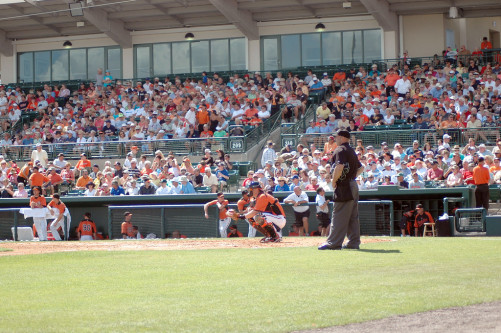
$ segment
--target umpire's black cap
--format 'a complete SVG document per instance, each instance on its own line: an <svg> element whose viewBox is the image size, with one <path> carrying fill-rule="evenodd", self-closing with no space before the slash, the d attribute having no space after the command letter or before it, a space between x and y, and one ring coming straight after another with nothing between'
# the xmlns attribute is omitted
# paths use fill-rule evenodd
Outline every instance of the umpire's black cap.
<svg viewBox="0 0 501 333"><path fill-rule="evenodd" d="M349 139L350 137L350 133L348 131L344 130L341 130L337 132L337 135L340 136L344 137Z"/></svg>

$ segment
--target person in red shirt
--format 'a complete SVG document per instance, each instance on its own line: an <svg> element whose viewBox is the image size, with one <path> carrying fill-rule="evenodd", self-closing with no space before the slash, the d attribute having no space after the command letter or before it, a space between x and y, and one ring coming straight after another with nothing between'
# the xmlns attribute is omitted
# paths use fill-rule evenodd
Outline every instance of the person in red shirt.
<svg viewBox="0 0 501 333"><path fill-rule="evenodd" d="M56 241L62 241L58 231L60 227L63 229L63 234L66 235L69 231L69 225L67 225L65 229L64 224L64 215L66 208L65 204L60 200L59 194L53 194L51 202L48 204L49 210L55 218L50 225L50 229L52 234ZM66 239L69 237L65 237Z"/></svg>
<svg viewBox="0 0 501 333"><path fill-rule="evenodd" d="M218 192L217 195L217 199L209 202L204 205L204 211L206 220L209 218L208 212L208 208L213 205L216 205L219 210L219 230L222 238L227 238L227 230L231 222L231 218L226 215L228 208L229 203L227 199L226 201L222 192Z"/></svg>
<svg viewBox="0 0 501 333"><path fill-rule="evenodd" d="M49 171L48 179L49 179L52 193L54 193L58 192L58 186L64 182L64 181L60 175L56 172L55 168L51 167L48 171Z"/></svg>
<svg viewBox="0 0 501 333"><path fill-rule="evenodd" d="M77 233L79 240L84 241L93 240L97 239L96 225L95 224L91 219L91 213L88 212L84 214L84 218L80 223L77 229Z"/></svg>
<svg viewBox="0 0 501 333"><path fill-rule="evenodd" d="M483 40L481 44L481 49L483 50L487 49L491 49L493 48L492 44L488 39L487 37L483 37Z"/></svg>

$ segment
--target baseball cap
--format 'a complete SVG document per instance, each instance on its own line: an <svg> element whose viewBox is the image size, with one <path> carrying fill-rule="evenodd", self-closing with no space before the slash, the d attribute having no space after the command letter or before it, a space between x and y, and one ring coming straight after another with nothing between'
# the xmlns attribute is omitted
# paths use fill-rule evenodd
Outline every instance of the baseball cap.
<svg viewBox="0 0 501 333"><path fill-rule="evenodd" d="M125 217L129 215L132 215L132 213L128 211L124 212L124 215Z"/></svg>
<svg viewBox="0 0 501 333"><path fill-rule="evenodd" d="M261 186L259 182L251 182L249 186L250 189L259 188L261 188Z"/></svg>

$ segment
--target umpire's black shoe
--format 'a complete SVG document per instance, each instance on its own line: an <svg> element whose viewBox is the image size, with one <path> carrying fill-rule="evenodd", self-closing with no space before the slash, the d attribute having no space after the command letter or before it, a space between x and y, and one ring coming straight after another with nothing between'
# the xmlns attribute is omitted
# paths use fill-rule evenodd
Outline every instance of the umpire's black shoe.
<svg viewBox="0 0 501 333"><path fill-rule="evenodd" d="M347 249L358 250L360 249L359 246L352 246L344 245L343 244L342 249Z"/></svg>
<svg viewBox="0 0 501 333"><path fill-rule="evenodd" d="M323 244L317 248L319 249L317 250L341 250L341 247L332 247L328 244Z"/></svg>

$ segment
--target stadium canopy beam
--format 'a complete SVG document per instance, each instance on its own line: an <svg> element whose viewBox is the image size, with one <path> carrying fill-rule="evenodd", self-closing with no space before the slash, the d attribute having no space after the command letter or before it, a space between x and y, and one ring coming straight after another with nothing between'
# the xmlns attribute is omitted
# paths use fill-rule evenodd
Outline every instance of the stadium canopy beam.
<svg viewBox="0 0 501 333"><path fill-rule="evenodd" d="M92 24L102 32L104 33L114 41L124 48L132 48L132 39L129 32L124 28L124 24L119 21L109 19L107 14L105 11L94 8L84 8L84 17L88 22Z"/></svg>
<svg viewBox="0 0 501 333"><path fill-rule="evenodd" d="M0 53L5 56L12 56L13 54L13 47L12 42L11 40L7 38L6 33L5 31L1 30L0 31Z"/></svg>
<svg viewBox="0 0 501 333"><path fill-rule="evenodd" d="M31 19L39 24L44 26L53 31L59 34L61 33L61 30L53 25L44 23L44 19L40 17L35 15L36 16L31 16L30 19ZM41 10L48 11L46 8L32 1L25 0L25 2ZM8 6L17 12L22 15L26 14L22 9L17 6L13 5Z"/></svg>
<svg viewBox="0 0 501 333"><path fill-rule="evenodd" d="M178 25L183 26L185 25L183 21L179 16L175 15L171 15L169 11L165 8L161 6L158 4L153 3L153 1L151 0L146 0L146 2L157 9L167 16L166 19L168 19L172 20L178 24Z"/></svg>
<svg viewBox="0 0 501 333"><path fill-rule="evenodd" d="M359 0L365 6L367 10L377 21L382 28L386 31L397 31L399 26L398 18L396 13L390 10L390 6L387 0Z"/></svg>
<svg viewBox="0 0 501 333"><path fill-rule="evenodd" d="M256 22L254 21L250 12L244 11L239 9L238 5L236 0L209 0L211 4L215 7L228 19L229 23L233 24L250 40L259 40L259 34Z"/></svg>

